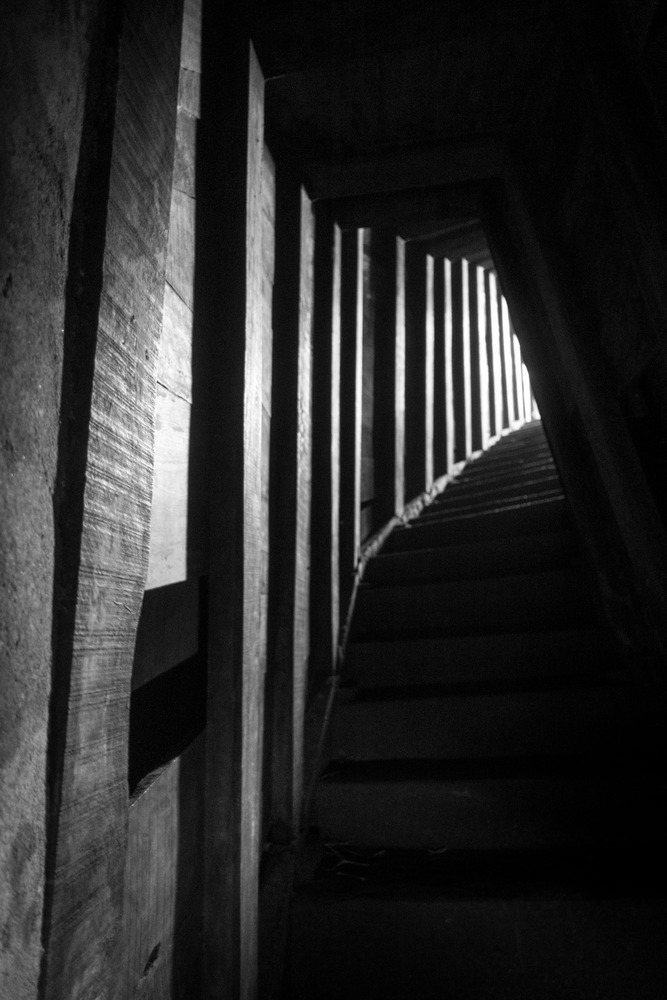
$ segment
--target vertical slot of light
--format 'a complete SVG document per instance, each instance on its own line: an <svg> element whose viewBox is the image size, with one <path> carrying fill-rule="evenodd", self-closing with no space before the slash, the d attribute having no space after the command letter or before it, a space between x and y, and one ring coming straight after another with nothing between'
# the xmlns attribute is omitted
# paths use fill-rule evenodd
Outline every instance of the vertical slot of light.
<svg viewBox="0 0 667 1000"><path fill-rule="evenodd" d="M394 498L395 506L394 513L398 513L402 509L405 498L405 469L404 465L405 449L405 405L406 383L406 314L405 291L405 241L396 236L395 279L395 300L396 304L395 329L394 397L395 403L394 438Z"/></svg>
<svg viewBox="0 0 667 1000"><path fill-rule="evenodd" d="M483 268L475 267L475 274L477 305L476 321L477 325L477 331L480 396L480 415L481 449L487 449L491 435L490 424L490 388L489 369L487 349L487 307L485 273Z"/></svg>
<svg viewBox="0 0 667 1000"><path fill-rule="evenodd" d="M455 428L455 462L464 461L471 454L471 386L469 297L468 276L468 263L464 258L452 264L452 302L453 323L452 327Z"/></svg>
<svg viewBox="0 0 667 1000"><path fill-rule="evenodd" d="M520 346L516 334L512 332L513 362L513 376L514 394L516 410L516 417L519 422L523 423L526 419L524 403L523 383L522 364Z"/></svg>
<svg viewBox="0 0 667 1000"><path fill-rule="evenodd" d="M342 234L338 225L333 226L333 261L330 365L331 363L331 429L330 452L331 488L331 520L330 524L332 548L330 585L331 589L331 632L329 648L331 652L331 668L335 666L340 618L339 561L338 557L340 512L340 437L341 313L342 257Z"/></svg>
<svg viewBox="0 0 667 1000"><path fill-rule="evenodd" d="M434 474L436 478L446 474L448 470L447 442L446 402L445 324L445 300L444 277L445 260L441 259L433 261L433 325L434 329L433 344L433 432Z"/></svg>
<svg viewBox="0 0 667 1000"><path fill-rule="evenodd" d="M468 271L469 339L470 365L470 414L471 418L470 431L470 453L479 450L482 446L482 405L481 401L482 387L480 376L480 316L477 279L477 267L468 263Z"/></svg>
<svg viewBox="0 0 667 1000"><path fill-rule="evenodd" d="M505 427L512 427L516 420L514 401L513 378L513 360L509 314L505 298L498 289L498 304L500 320L500 329L502 348L503 378L503 392L505 415Z"/></svg>
<svg viewBox="0 0 667 1000"><path fill-rule="evenodd" d="M374 351L372 437L375 525L380 526L403 509L405 494L404 484L405 412L405 262L404 241L389 230L377 230L372 231L371 248L371 282L374 298Z"/></svg>
<svg viewBox="0 0 667 1000"><path fill-rule="evenodd" d="M354 229L342 233L340 329L340 517L339 535L340 555L340 596L342 615L346 613L360 541L361 486L362 366L363 336L363 277L364 229Z"/></svg>
<svg viewBox="0 0 667 1000"><path fill-rule="evenodd" d="M376 311L376 291L374 283L373 252L373 242L370 229L363 229L362 233L361 280L360 306L361 316L361 356L360 391L361 395L360 464L360 515L359 536L361 545L382 522L378 521L377 510L378 506L375 473L376 458L375 453L374 430L375 411L374 404L375 393Z"/></svg>
<svg viewBox="0 0 667 1000"><path fill-rule="evenodd" d="M425 484L428 489L434 480L434 258L427 254L425 265L426 269L425 290L425 421L424 429L425 435Z"/></svg>
<svg viewBox="0 0 667 1000"><path fill-rule="evenodd" d="M528 370L524 362L522 361L521 366L522 386L522 390L524 402L524 411L526 422L534 419L530 381Z"/></svg>
<svg viewBox="0 0 667 1000"><path fill-rule="evenodd" d="M494 273L486 272L486 286L488 313L488 329L490 341L490 354L492 371L491 383L493 391L493 427L492 431L494 436L500 435L503 427L503 390L500 331L496 278Z"/></svg>
<svg viewBox="0 0 667 1000"><path fill-rule="evenodd" d="M446 444L446 472L450 472L454 463L455 431L454 399L453 360L453 307L452 284L452 263L446 257L443 262L444 271L443 278L444 306L444 342L445 364L445 422Z"/></svg>

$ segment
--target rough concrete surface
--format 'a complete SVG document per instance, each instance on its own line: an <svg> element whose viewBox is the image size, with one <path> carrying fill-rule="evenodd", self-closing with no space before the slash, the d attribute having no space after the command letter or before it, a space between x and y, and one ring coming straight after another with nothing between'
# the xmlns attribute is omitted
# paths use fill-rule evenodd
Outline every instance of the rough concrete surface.
<svg viewBox="0 0 667 1000"><path fill-rule="evenodd" d="M0 995L5 1000L30 1000L37 995L40 963L46 820L46 758L51 658L51 625L54 547L52 497L56 467L62 359L64 300L69 232L80 139L90 25L97 3L28 0L3 5L0 58L0 598L3 607L0 619L0 785Z"/></svg>

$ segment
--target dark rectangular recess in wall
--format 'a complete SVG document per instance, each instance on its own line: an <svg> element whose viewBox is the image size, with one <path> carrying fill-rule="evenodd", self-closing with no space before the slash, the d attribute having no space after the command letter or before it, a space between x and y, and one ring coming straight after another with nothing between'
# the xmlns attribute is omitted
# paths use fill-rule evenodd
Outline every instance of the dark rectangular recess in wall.
<svg viewBox="0 0 667 1000"><path fill-rule="evenodd" d="M664 449L665 429L667 425L665 418L665 403L667 387L667 378L660 362L655 358L626 389L620 398L621 409L652 495L663 524L667 528L667 491L665 487L663 468L660 459Z"/></svg>
<svg viewBox="0 0 667 1000"><path fill-rule="evenodd" d="M371 229L365 229L363 240L363 306L362 345L361 458L360 487L360 542L365 542L376 527L375 490L374 417L375 371L375 340L376 334L375 311L375 292L371 259Z"/></svg>
<svg viewBox="0 0 667 1000"><path fill-rule="evenodd" d="M129 791L131 796L143 778L180 754L206 726L206 658L197 654L132 692L130 707L128 770Z"/></svg>
<svg viewBox="0 0 667 1000"><path fill-rule="evenodd" d="M197 650L174 665L167 660L166 669L143 683L136 684L131 694L128 759L128 780L130 796L146 776L180 754L205 727L207 703L207 635L208 580L202 576L196 584L197 601L185 600L186 595L192 588L190 583L147 593L145 601L150 608L154 603L167 617L162 624L167 642L174 651ZM173 597L180 597L188 610L184 620L180 620L173 605L174 601L165 601L164 596L171 591ZM166 655L164 644L157 641L157 616L154 612L150 617L153 626L149 631L162 656ZM174 619L178 628L183 629L187 619L188 640L179 644L172 633ZM196 615L196 624L189 620Z"/></svg>
<svg viewBox="0 0 667 1000"><path fill-rule="evenodd" d="M138 688L187 659L193 657L200 648L202 602L206 582L204 578L192 577L186 580L147 590L144 595L136 639L132 678L132 689Z"/></svg>

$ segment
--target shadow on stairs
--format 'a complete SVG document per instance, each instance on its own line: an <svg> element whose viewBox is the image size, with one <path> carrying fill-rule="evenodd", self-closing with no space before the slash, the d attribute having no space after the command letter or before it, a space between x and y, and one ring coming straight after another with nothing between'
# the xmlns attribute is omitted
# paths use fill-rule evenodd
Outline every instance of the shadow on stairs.
<svg viewBox="0 0 667 1000"><path fill-rule="evenodd" d="M302 859L292 906L285 1000L431 1000L595 1000L663 1000L667 995L667 899L661 861L665 845L665 789L658 711L625 672L611 632L604 624L541 424L536 421L505 437L469 466L416 521L395 530L369 565L358 594L341 686L329 733L327 760L315 794L313 841Z"/></svg>

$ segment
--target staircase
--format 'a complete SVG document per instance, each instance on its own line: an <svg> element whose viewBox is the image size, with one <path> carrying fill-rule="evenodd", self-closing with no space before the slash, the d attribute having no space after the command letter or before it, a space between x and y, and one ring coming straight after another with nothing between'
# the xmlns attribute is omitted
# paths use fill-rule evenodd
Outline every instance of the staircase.
<svg viewBox="0 0 667 1000"><path fill-rule="evenodd" d="M394 530L367 570L358 595L340 690L329 733L328 763L317 786L314 821L320 834L304 857L292 907L289 966L284 1000L427 1000L596 1000L664 1000L667 996L667 908L661 862L665 849L665 779L658 750L656 710L626 673L600 613L541 423L537 420L508 435L477 459L412 523Z"/></svg>

